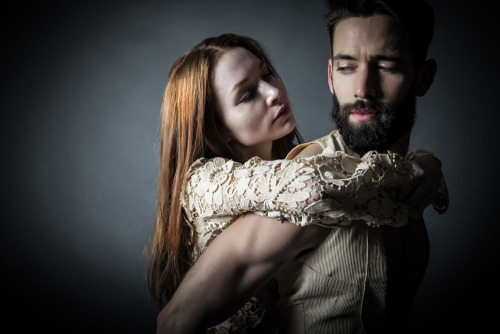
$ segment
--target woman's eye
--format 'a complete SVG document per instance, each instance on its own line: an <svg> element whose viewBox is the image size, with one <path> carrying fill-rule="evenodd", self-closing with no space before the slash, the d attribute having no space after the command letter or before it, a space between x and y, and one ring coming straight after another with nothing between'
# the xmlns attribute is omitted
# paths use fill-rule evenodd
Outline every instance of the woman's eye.
<svg viewBox="0 0 500 334"><path fill-rule="evenodd" d="M239 103L241 103L246 102L250 100L255 96L257 89L255 88L250 88L244 93L240 99Z"/></svg>

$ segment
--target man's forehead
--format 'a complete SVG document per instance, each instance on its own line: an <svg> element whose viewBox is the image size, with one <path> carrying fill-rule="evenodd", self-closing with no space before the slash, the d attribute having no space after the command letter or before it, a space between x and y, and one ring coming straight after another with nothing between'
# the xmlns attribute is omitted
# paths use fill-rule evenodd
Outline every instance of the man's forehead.
<svg viewBox="0 0 500 334"><path fill-rule="evenodd" d="M400 25L391 17L384 15L375 15L366 17L352 17L341 20L336 26L333 37L333 54L339 53L346 54L366 53L383 54L397 56L405 52L408 45L404 36L404 32L400 29Z"/></svg>

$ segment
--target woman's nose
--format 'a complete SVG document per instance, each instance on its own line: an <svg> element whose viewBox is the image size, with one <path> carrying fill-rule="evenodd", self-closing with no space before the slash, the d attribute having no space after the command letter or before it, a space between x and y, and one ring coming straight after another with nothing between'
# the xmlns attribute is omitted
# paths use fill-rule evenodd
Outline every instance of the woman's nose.
<svg viewBox="0 0 500 334"><path fill-rule="evenodd" d="M281 88L277 85L266 81L262 81L262 85L266 99L266 103L270 106L274 105L274 104L278 103L279 99L281 95Z"/></svg>

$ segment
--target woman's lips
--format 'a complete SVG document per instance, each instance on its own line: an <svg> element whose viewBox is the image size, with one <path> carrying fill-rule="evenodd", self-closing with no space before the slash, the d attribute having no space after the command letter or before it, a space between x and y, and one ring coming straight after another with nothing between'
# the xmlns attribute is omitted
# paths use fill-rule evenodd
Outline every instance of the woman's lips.
<svg viewBox="0 0 500 334"><path fill-rule="evenodd" d="M284 105L279 111L275 118L274 118L273 122L286 115L289 113L290 109L287 105Z"/></svg>

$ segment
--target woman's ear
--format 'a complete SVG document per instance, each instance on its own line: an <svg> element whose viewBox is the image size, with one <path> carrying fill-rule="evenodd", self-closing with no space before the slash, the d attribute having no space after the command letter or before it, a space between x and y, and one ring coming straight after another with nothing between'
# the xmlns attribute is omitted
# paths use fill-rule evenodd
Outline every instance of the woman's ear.
<svg viewBox="0 0 500 334"><path fill-rule="evenodd" d="M424 64L420 67L418 75L419 75L416 87L416 96L424 96L432 84L437 70L437 64L435 59L429 59L424 62Z"/></svg>
<svg viewBox="0 0 500 334"><path fill-rule="evenodd" d="M225 144L229 144L227 143L231 142L232 138L230 130L226 127L219 112L218 111L215 118L215 122L214 126L219 134L219 139Z"/></svg>
<svg viewBox="0 0 500 334"><path fill-rule="evenodd" d="M223 141L225 144L229 144L231 142L232 138L230 131L224 127L224 128L220 130L221 132L221 137Z"/></svg>

